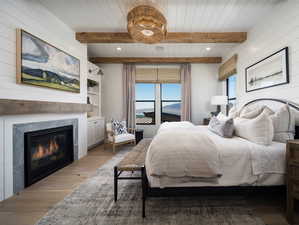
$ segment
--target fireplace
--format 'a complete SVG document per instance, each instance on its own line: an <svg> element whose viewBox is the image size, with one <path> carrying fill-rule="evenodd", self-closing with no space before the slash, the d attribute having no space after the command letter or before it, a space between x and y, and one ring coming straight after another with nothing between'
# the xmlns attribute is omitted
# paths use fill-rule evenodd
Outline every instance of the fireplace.
<svg viewBox="0 0 299 225"><path fill-rule="evenodd" d="M68 165L74 161L73 140L73 127L71 124L70 126L66 126L55 128L41 130L24 133L25 141L24 145L25 149L24 159L25 165L25 188L32 184L56 171Z"/></svg>

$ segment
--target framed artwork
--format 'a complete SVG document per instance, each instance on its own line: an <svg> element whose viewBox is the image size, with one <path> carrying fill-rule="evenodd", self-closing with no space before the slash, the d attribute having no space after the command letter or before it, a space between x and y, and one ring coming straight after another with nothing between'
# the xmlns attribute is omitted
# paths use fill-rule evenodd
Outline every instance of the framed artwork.
<svg viewBox="0 0 299 225"><path fill-rule="evenodd" d="M80 60L29 33L23 30L19 29L17 31L17 83L24 84L33 85L66 91L80 93Z"/></svg>
<svg viewBox="0 0 299 225"><path fill-rule="evenodd" d="M258 62L250 66L245 69L246 79L246 92L249 92L266 88L272 87L289 83L289 74L288 51L288 47L286 47L265 58Z"/></svg>

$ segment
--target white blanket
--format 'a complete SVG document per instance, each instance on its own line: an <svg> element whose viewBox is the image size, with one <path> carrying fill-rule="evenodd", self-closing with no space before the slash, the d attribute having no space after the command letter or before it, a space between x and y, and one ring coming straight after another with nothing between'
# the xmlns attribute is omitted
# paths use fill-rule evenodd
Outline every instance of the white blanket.
<svg viewBox="0 0 299 225"><path fill-rule="evenodd" d="M206 126L195 126L195 129L200 133L206 134L213 142L218 150L220 163L220 171L223 175L218 179L221 186L248 185L258 182L258 178L270 174L274 174L281 175L285 174L285 152L286 146L282 143L273 142L270 146L264 146L253 143L239 137L225 138L219 136L208 130ZM153 167L152 162L146 159L146 168L152 170L151 167ZM147 170L147 175L150 176L150 174ZM178 140L173 142L178 143ZM164 178L168 179L166 175Z"/></svg>
<svg viewBox="0 0 299 225"><path fill-rule="evenodd" d="M202 132L198 132L195 126L188 129L165 129L157 134L154 138L147 152L146 159L146 165L150 165L147 169L149 174L153 176L184 177L198 177L205 178L218 177L221 173L219 163L219 153L217 148L209 136Z"/></svg>
<svg viewBox="0 0 299 225"><path fill-rule="evenodd" d="M177 130L180 129L180 130L184 129L195 128L195 125L190 122L186 121L182 121L180 122L165 122L161 124L157 132L158 133L165 131L173 130Z"/></svg>

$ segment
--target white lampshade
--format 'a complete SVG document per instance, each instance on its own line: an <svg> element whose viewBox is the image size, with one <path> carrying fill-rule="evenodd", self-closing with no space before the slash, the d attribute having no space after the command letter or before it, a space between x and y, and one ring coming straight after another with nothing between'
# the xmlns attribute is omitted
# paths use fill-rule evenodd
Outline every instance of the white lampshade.
<svg viewBox="0 0 299 225"><path fill-rule="evenodd" d="M227 96L213 96L211 99L211 104L214 105L226 105L228 104L228 100Z"/></svg>

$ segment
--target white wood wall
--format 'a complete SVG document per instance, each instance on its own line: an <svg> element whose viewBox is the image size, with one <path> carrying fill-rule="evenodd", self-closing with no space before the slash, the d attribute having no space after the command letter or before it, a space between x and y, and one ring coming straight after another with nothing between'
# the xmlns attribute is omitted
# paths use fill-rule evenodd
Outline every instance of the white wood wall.
<svg viewBox="0 0 299 225"><path fill-rule="evenodd" d="M87 49L86 45L78 43L75 39L75 32L58 19L37 1L21 0L0 0L0 94L0 98L30 100L37 100L61 102L86 103L87 91L86 85L87 79ZM61 91L33 86L16 84L16 28L21 28L44 40L74 56L80 59L81 85L81 90L80 94ZM62 119L69 118L77 118L79 121L79 157L85 156L87 149L87 120L85 112L80 114L73 114L56 115L50 114L0 117L0 201L11 196L13 184L12 169L12 149L12 126L16 123L22 123Z"/></svg>
<svg viewBox="0 0 299 225"><path fill-rule="evenodd" d="M292 0L290 1L284 1L274 8L271 14L265 18L248 33L248 40L228 54L226 58L228 58L237 52L238 56L237 93L237 98L238 104L242 104L252 99L264 97L279 98L288 99L299 103L299 25L299 1ZM246 93L245 84L245 68L260 60L287 46L289 47L289 54L290 82L289 84ZM225 93L225 88L223 88L223 93Z"/></svg>
<svg viewBox="0 0 299 225"><path fill-rule="evenodd" d="M86 103L86 87L87 67L87 48L85 44L81 44L75 40L75 32L67 26L36 1L16 0L1 0L0 15L0 98L19 99L41 100L50 101ZM33 86L16 84L16 28L21 28L46 41L62 50L80 59L81 81L81 92L80 94Z"/></svg>

